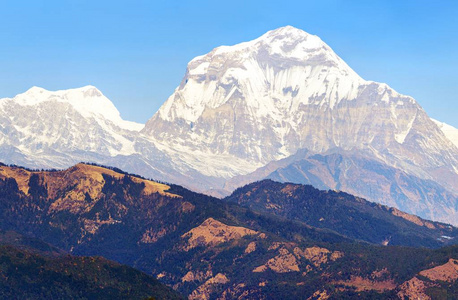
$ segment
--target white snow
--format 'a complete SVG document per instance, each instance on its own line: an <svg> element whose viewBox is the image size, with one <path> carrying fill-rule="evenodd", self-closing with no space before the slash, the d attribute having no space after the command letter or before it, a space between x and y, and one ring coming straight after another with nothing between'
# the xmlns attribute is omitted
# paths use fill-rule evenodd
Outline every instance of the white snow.
<svg viewBox="0 0 458 300"><path fill-rule="evenodd" d="M13 101L18 104L24 106L35 106L47 102L54 101L68 103L72 105L82 116L87 118L94 116L103 118L111 121L121 128L133 131L139 131L145 126L142 124L123 120L120 116L119 112L111 101L102 94L98 89L93 86L86 86L80 88L64 90L51 91L38 87L33 87L24 93L18 95L11 99L5 98L0 100L3 103L9 100Z"/></svg>
<svg viewBox="0 0 458 300"><path fill-rule="evenodd" d="M452 126L445 123L431 118L431 119L441 130L448 139L457 147L458 147L458 129Z"/></svg>
<svg viewBox="0 0 458 300"><path fill-rule="evenodd" d="M190 70L189 73L191 75L196 75L205 74L207 72L208 66L211 64L208 62L204 62L200 64L195 68Z"/></svg>
<svg viewBox="0 0 458 300"><path fill-rule="evenodd" d="M112 157L119 155L129 155L136 154L134 137L145 125L123 120L112 102L93 86L85 86L85 87L67 90L51 91L38 87L32 87L27 91L12 98L6 98L0 99L0 111L6 123L1 126L7 126L10 133L14 138L1 143L13 145L23 153L34 156L40 154L42 159L47 159L47 152L64 153L68 151L88 151L101 154L107 154ZM58 116L55 111L58 103L60 108L65 107L65 112L60 111ZM68 105L62 107L62 103ZM30 114L31 109L34 113Z"/></svg>
<svg viewBox="0 0 458 300"><path fill-rule="evenodd" d="M93 161L128 167L147 176L163 176L158 178L193 187L220 188L223 180L252 172L270 162L290 156L300 149L307 149L308 153L323 153L338 148L344 151L364 151L370 159L375 159L420 178L437 180L430 171L439 165L458 173L457 151L431 123L423 123L425 114L413 98L399 94L387 85L362 79L320 38L290 26L268 32L255 40L231 46L219 47L207 54L195 58L189 63L185 78L143 130L144 125L123 120L112 102L93 86L69 90L51 91L35 87L13 98L0 99L0 143L6 150L14 149L8 159L13 160L24 157L23 161L55 167L66 166L87 157ZM435 121L448 139L458 146L458 130L446 124ZM415 125L415 137L407 138L411 130L418 113L418 121ZM347 172L348 166L342 165L342 176L351 176ZM59 109L59 115L53 114L53 105Z"/></svg>
<svg viewBox="0 0 458 300"><path fill-rule="evenodd" d="M221 46L204 55L195 58L189 62L187 74L183 82L168 99L142 132L164 142L162 150L192 162L193 157L187 157L188 153L201 152L200 158L191 165L202 174L225 176L242 172L240 160L264 164L272 159L280 159L295 153L298 147L306 147L312 151L324 151L332 147L353 148L374 147L379 158L392 165L405 166L399 160L406 160L405 154L381 151L393 142L403 145L412 128L417 112L422 109L413 98L398 93L386 84L363 80L320 38L290 26L286 26L266 33L257 39L231 46ZM172 127L170 131L155 133L154 127L165 124ZM214 125L219 123L220 128L237 128L238 132L219 132ZM438 152L437 142L418 146ZM189 131L180 129L182 124L197 124ZM224 155L225 165L220 165L214 157ZM258 132L269 139L269 145L259 139ZM374 113L380 113L381 119L374 118ZM418 165L411 168L419 171ZM236 143L239 148L232 150ZM177 154L182 151L186 154Z"/></svg>
<svg viewBox="0 0 458 300"><path fill-rule="evenodd" d="M410 132L412 128L414 122L416 118L416 115L412 117L407 126L403 131L396 134L395 133L395 138L398 143L403 144L405 140L405 139Z"/></svg>
<svg viewBox="0 0 458 300"><path fill-rule="evenodd" d="M160 109L158 115L164 120L185 119L187 123L194 122L201 116L206 107L216 108L231 100L235 90L239 90L249 106L253 108L258 117L272 116L283 119L289 114L288 109L296 108L301 104L309 104L309 98L326 93L326 97L318 104L333 107L343 99L350 100L356 98L359 86L365 82L318 37L290 26L286 26L269 32L254 40L231 46L223 46L216 48L208 54L197 57L188 64L188 79L183 88L178 88ZM217 70L218 76L212 80L196 81L193 76L204 74L210 70ZM291 64L280 69L275 65L280 56ZM285 96L285 90L291 89L289 96ZM228 90L224 90L223 86L233 86ZM262 57L266 51L269 57ZM316 59L323 64L316 65ZM272 99L280 99L275 104Z"/></svg>

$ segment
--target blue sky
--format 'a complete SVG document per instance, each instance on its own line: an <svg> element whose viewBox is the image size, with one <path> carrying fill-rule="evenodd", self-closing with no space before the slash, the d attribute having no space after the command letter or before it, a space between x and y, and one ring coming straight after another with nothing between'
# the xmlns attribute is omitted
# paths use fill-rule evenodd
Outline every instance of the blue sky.
<svg viewBox="0 0 458 300"><path fill-rule="evenodd" d="M96 86L113 101L125 119L142 122L150 118L173 91L184 75L187 63L195 56L204 54L221 45L230 45L253 39L272 29L287 25L291 25L319 36L363 78L387 83L399 92L413 96L425 109L430 116L458 127L458 104L456 90L458 83L458 1L389 0L381 1L349 1L327 0L305 1L150 1L100 1L92 0L0 1L0 97L11 97L33 86L40 86L50 90L74 88L90 84Z"/></svg>

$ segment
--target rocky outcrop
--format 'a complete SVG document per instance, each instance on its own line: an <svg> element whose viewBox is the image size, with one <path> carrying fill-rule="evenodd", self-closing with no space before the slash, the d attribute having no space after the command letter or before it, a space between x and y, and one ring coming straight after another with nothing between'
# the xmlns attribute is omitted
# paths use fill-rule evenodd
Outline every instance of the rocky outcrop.
<svg viewBox="0 0 458 300"><path fill-rule="evenodd" d="M449 259L449 260L446 264L439 266L426 270L420 272L419 275L426 277L433 281L437 281L452 282L457 280L458 278L458 259Z"/></svg>
<svg viewBox="0 0 458 300"><path fill-rule="evenodd" d="M316 247L312 247L306 248L302 251L299 247L294 248L294 254L298 257L302 257L310 261L315 267L319 267L321 264L325 264L329 261L334 261L344 256L343 252L337 251L331 251L325 248Z"/></svg>
<svg viewBox="0 0 458 300"><path fill-rule="evenodd" d="M299 265L295 256L289 252L286 248L282 248L278 250L278 255L268 260L267 263L258 267L253 270L254 273L264 272L268 269L270 269L277 273L300 272Z"/></svg>
<svg viewBox="0 0 458 300"><path fill-rule="evenodd" d="M187 245L184 249L186 251L193 248L200 246L214 246L218 244L227 242L233 240L239 239L247 235L254 235L258 234L258 232L247 228L234 226L229 226L223 223L212 218L209 218L197 227L182 235L182 238L188 238Z"/></svg>
<svg viewBox="0 0 458 300"><path fill-rule="evenodd" d="M423 299L427 300L432 299L427 293L427 289L433 287L438 287L440 282L444 282L449 283L455 282L458 278L458 259L450 259L447 263L436 267L419 272L420 276L416 276L400 285L398 289L399 290L397 294L401 299ZM422 277L426 277L426 280L422 278Z"/></svg>
<svg viewBox="0 0 458 300"><path fill-rule="evenodd" d="M399 287L400 291L397 294L400 299L418 299L431 300L431 297L429 295L425 294L426 288L430 286L430 284L424 282L416 277L415 277L410 280L405 282Z"/></svg>
<svg viewBox="0 0 458 300"><path fill-rule="evenodd" d="M330 298L330 296L326 290L319 290L315 292L311 297L307 298L307 300L326 300Z"/></svg>
<svg viewBox="0 0 458 300"><path fill-rule="evenodd" d="M217 286L226 284L230 281L224 274L220 273L217 274L217 275L209 279L190 294L188 297L189 300L208 300L217 287Z"/></svg>
<svg viewBox="0 0 458 300"><path fill-rule="evenodd" d="M270 259L264 264L254 269L253 272L257 273L266 271L266 270L270 269L278 273L298 272L301 271L299 259L303 258L307 259L310 263L316 267L320 267L322 264L326 264L330 261L334 261L344 256L343 252L337 251L331 251L325 248L315 247L306 248L302 250L298 247L294 247L293 243L284 243L278 242L272 244L267 250L278 250L278 255ZM303 268L304 274L310 271L310 266L306 265ZM292 253L287 249L293 247Z"/></svg>
<svg viewBox="0 0 458 300"><path fill-rule="evenodd" d="M169 232L167 229L163 228L158 229L154 229L150 228L152 229L147 229L143 235L140 241L143 243L154 243L158 241L161 238L169 233ZM169 231L174 231L172 230L171 230Z"/></svg>
<svg viewBox="0 0 458 300"><path fill-rule="evenodd" d="M188 271L182 279L182 282L190 282L194 281L201 282L211 277L212 277L212 271L210 270L205 271L207 272L197 271Z"/></svg>
<svg viewBox="0 0 458 300"><path fill-rule="evenodd" d="M260 300L269 299L268 296L267 296L262 293L260 293L259 289L251 287L246 287L248 286L244 283L238 283L240 284L235 284L232 286L223 291L223 292L219 298L218 296L218 300L231 300L236 299L240 300L245 299L255 299Z"/></svg>
<svg viewBox="0 0 458 300"><path fill-rule="evenodd" d="M254 242L250 242L246 248L244 252L246 254L252 253L252 252L256 251L257 246L256 242L252 241Z"/></svg>

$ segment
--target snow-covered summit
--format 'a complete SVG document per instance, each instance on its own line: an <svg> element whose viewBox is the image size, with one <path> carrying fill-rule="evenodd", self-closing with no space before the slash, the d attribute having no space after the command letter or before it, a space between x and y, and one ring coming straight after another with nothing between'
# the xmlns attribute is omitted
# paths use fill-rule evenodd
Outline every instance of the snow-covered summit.
<svg viewBox="0 0 458 300"><path fill-rule="evenodd" d="M51 91L38 87L34 87L12 98L6 98L0 99L0 143L3 147L3 160L8 161L13 157L19 158L24 156L28 159L18 161L29 166L29 160L36 165L58 167L65 166L80 161L93 161L94 157L115 157L119 155L129 155L137 153L134 143L135 138L144 125L123 120L115 106L104 94L92 85L79 88L65 90Z"/></svg>
<svg viewBox="0 0 458 300"><path fill-rule="evenodd" d="M450 135L457 130L432 121L413 98L399 94L387 85L362 79L319 38L294 27L286 26L269 32L254 40L232 46L222 46L192 60L180 85L144 127L122 120L116 108L101 92L92 86L62 91L49 91L36 87L13 98L0 99L0 156L4 162L35 167L66 167L80 161L91 161L114 166L145 176L180 184L203 191L211 189L217 193L227 179L243 175L244 180L259 180L284 167L277 178L308 183L322 182L328 188L352 192L371 200L404 208L407 200L417 204L408 205L409 212L432 218L456 222L455 198L447 196L445 190L458 194L458 149ZM445 188L433 190L437 197L431 198L431 180Z"/></svg>
<svg viewBox="0 0 458 300"><path fill-rule="evenodd" d="M316 104L323 105L333 108L341 99L353 99L357 96L359 86L363 84L370 84L360 77L318 37L296 28L287 26L269 32L254 40L231 46L221 46L202 56L197 57L188 64L187 72L180 86L159 111L161 119L170 121L176 118L183 119L189 123L195 122L207 107L216 108L240 96L244 98L251 109L256 111L259 116L283 116L291 111L297 110L300 105Z"/></svg>
<svg viewBox="0 0 458 300"><path fill-rule="evenodd" d="M220 46L214 49L209 53L205 55L199 56L190 61L190 65L208 56L214 56L231 53L244 54L248 57L254 51L267 51L271 55L276 55L292 59L305 60L319 53L327 53L331 54L333 53L332 49L317 36L291 26L286 26L273 30L269 31L256 39L230 46ZM328 58L332 59L341 60L336 56Z"/></svg>
<svg viewBox="0 0 458 300"><path fill-rule="evenodd" d="M112 102L99 90L93 86L89 85L84 87L64 90L50 91L43 88L34 86L25 92L17 95L13 98L6 98L0 99L0 105L7 105L7 103L14 103L23 106L31 106L44 105L55 102L70 104L76 111L86 118L94 117L108 120L120 127L127 130L138 131L142 129L144 125L137 123L123 120L121 117L119 112Z"/></svg>
<svg viewBox="0 0 458 300"><path fill-rule="evenodd" d="M350 151L357 149L367 151L386 163L396 167L402 165L404 169L423 178L433 178L424 171L441 166L457 174L458 162L454 153L456 149L413 98L400 94L386 84L364 80L349 67L329 46L318 37L291 26L286 26L266 33L256 39L231 46L220 46L206 54L195 58L189 62L186 73L181 83L154 116L147 123L142 133L165 145L164 149L181 149L182 153L200 152L204 158L214 155L232 156L237 163L226 160L224 173L220 171L220 166L206 163L198 170L206 175L227 177L252 171L261 165L292 155L302 148L317 153L339 149Z"/></svg>

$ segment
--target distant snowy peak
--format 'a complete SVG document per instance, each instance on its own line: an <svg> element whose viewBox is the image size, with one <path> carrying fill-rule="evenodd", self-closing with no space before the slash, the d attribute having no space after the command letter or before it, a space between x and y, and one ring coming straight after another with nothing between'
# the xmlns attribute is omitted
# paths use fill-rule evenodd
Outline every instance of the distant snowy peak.
<svg viewBox="0 0 458 300"><path fill-rule="evenodd" d="M40 87L32 87L24 93L18 95L13 98L8 98L0 99L0 105L6 105L9 101L22 106L35 106L54 101L62 103L68 103L79 113L86 118L92 117L101 118L111 121L117 126L126 130L139 131L143 128L143 124L139 124L134 122L126 121L122 119L119 112L111 101L106 97L96 87L88 85L84 87L65 90L49 91Z"/></svg>
<svg viewBox="0 0 458 300"><path fill-rule="evenodd" d="M139 131L145 126L136 123L123 120L113 103L96 88L91 85L79 88L66 90L51 91L38 87L33 87L23 93L11 98L0 99L0 151L5 162L12 162L20 164L53 167L67 166L80 161L99 161L103 158L111 158L120 155L130 155L138 153L135 147L135 140L139 135Z"/></svg>
<svg viewBox="0 0 458 300"><path fill-rule="evenodd" d="M448 139L457 147L458 147L458 129L452 126L434 119L431 119L441 130Z"/></svg>
<svg viewBox="0 0 458 300"><path fill-rule="evenodd" d="M331 48L318 37L291 26L286 26L269 32L254 40L231 46L221 46L204 55L194 58L188 65L187 72L180 85L159 111L160 118L167 121L183 118L188 123L196 121L207 108L214 109L237 99L244 99L250 110L255 111L258 117L268 117L277 118L298 110L301 105L316 105L333 108L342 100L354 100L365 86L379 84L365 81L344 62ZM383 100L399 95L385 85L380 85L380 89L389 90Z"/></svg>
<svg viewBox="0 0 458 300"><path fill-rule="evenodd" d="M332 49L317 36L308 33L302 30L290 26L286 26L278 29L269 31L260 37L251 41L241 43L231 46L221 46L214 49L208 54L196 57L190 63L191 66L208 57L213 57L221 55L235 55L247 58L255 52L263 52L260 54L267 54L271 56L286 57L289 59L296 59L300 61L306 61L311 58L318 55L322 55L329 60L337 64L343 61L334 53Z"/></svg>
<svg viewBox="0 0 458 300"><path fill-rule="evenodd" d="M221 46L190 61L182 82L154 116L147 123L141 133L173 150L181 149L185 153L203 152L204 157L224 155L247 163L233 163L229 160L224 161L232 170L223 173L219 165L206 162L197 168L205 175L228 177L234 174L245 174L264 164L290 156L302 148L319 154L334 149L363 149L391 166L400 166L421 178L432 178L428 171L442 166L455 174L458 167L455 151L457 150L432 122L418 103L411 97L400 94L386 84L365 80L357 74L320 38L290 26L286 26L266 33L257 39L231 46Z"/></svg>

